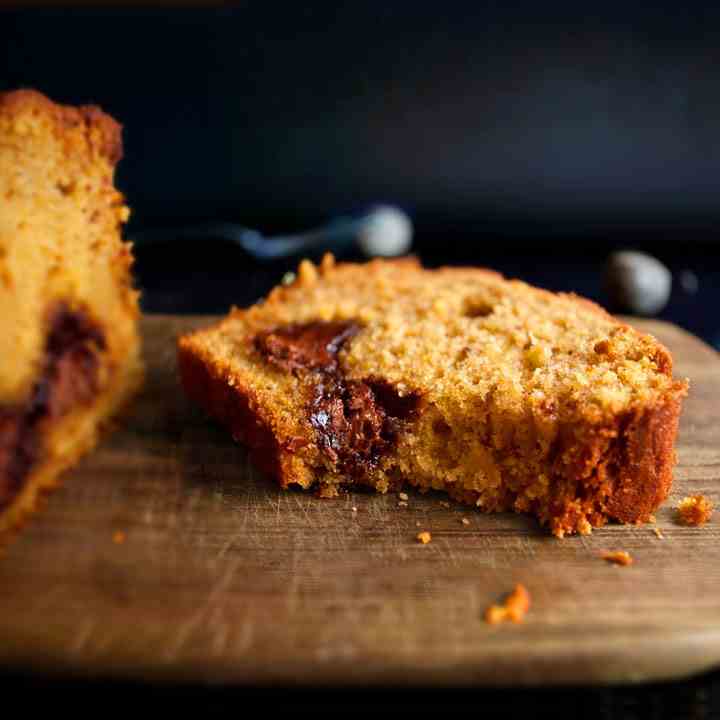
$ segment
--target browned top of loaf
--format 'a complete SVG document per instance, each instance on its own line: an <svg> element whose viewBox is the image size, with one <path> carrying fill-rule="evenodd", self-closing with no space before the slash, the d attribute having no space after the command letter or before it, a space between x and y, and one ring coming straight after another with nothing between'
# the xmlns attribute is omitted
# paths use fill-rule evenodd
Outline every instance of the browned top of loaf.
<svg viewBox="0 0 720 720"><path fill-rule="evenodd" d="M94 105L76 107L57 104L38 91L30 89L21 89L0 94L0 117L5 117L15 122L17 132L21 133L27 128L21 119L28 115L41 115L49 119L54 126L57 135L63 137L77 149L94 150L114 165L121 159L123 150L121 133L122 127L117 121Z"/></svg>
<svg viewBox="0 0 720 720"><path fill-rule="evenodd" d="M181 339L181 348L198 356L213 372L250 399L257 413L281 438L301 435L305 400L294 375L267 363L252 341L263 331L282 326L317 321L355 321L361 328L340 353L339 358L346 378L381 378L393 384L400 393L417 393L438 406L447 417L466 415L482 403L509 418L533 422L541 428L574 421L600 425L615 422L619 414L657 407L686 388L672 379L672 356L658 341L613 318L600 307L577 296L547 292L487 270L472 268L423 269L415 259L373 261L366 264L338 264L328 255L318 267L304 260L293 283L275 288L265 300L246 310L235 309L218 325Z"/></svg>

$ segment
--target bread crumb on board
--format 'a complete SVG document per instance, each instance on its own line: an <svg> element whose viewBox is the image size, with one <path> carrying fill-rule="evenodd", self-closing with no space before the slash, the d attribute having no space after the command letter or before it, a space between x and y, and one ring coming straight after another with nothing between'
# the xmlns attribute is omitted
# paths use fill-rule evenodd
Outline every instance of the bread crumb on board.
<svg viewBox="0 0 720 720"><path fill-rule="evenodd" d="M664 535L658 527L656 527L652 529L654 533L658 539L664 539L665 537Z"/></svg>
<svg viewBox="0 0 720 720"><path fill-rule="evenodd" d="M677 506L678 518L678 523L689 526L700 526L705 524L711 517L713 513L714 507L713 503L704 496L700 494L684 497Z"/></svg>
<svg viewBox="0 0 720 720"><path fill-rule="evenodd" d="M317 497L325 499L330 499L338 497L339 493L337 487L334 485L326 485L328 484L319 486L316 492Z"/></svg>
<svg viewBox="0 0 720 720"><path fill-rule="evenodd" d="M424 545L430 543L432 538L430 532L426 531L419 532L416 537L416 540L420 543Z"/></svg>
<svg viewBox="0 0 720 720"><path fill-rule="evenodd" d="M461 521L462 524L466 526L470 524L470 521L466 518L462 518Z"/></svg>
<svg viewBox="0 0 720 720"><path fill-rule="evenodd" d="M621 550L617 551L605 551L601 554L601 558L610 563L621 566L628 566L633 564L633 557L626 551Z"/></svg>
<svg viewBox="0 0 720 720"><path fill-rule="evenodd" d="M485 613L484 618L487 623L493 625L505 622L522 623L526 614L530 608L531 600L528 590L521 584L517 584L513 590L505 599L502 605L495 604L488 607Z"/></svg>
<svg viewBox="0 0 720 720"><path fill-rule="evenodd" d="M405 493L404 492L400 492L398 496L399 500L402 501L406 502L409 500L409 496Z"/></svg>

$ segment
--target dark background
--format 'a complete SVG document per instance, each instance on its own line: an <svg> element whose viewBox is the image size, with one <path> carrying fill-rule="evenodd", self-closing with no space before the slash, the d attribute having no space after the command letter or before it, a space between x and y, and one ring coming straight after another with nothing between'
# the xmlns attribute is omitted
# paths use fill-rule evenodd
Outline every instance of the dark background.
<svg viewBox="0 0 720 720"><path fill-rule="evenodd" d="M613 248L634 247L649 250L670 265L675 277L672 301L663 314L720 347L720 326L715 309L720 302L720 91L720 8L713 4L609 3L356 2L246 2L233 7L158 9L41 9L0 11L0 88L36 87L60 102L99 104L124 123L126 152L117 177L135 213L128 231L208 220L231 220L269 232L300 230L375 202L396 202L413 216L417 230L416 250L426 264L457 263L485 264L555 290L574 290L606 304L599 270ZM261 268L236 249L200 236L195 243L137 249L137 272L147 312L224 312L231 303L251 303L297 261ZM684 292L677 280L686 268L698 275L699 292Z"/></svg>
<svg viewBox="0 0 720 720"><path fill-rule="evenodd" d="M670 266L675 280L670 305L660 314L720 346L720 8L711 3L605 3L359 2L246 2L233 7L181 9L64 9L0 10L0 90L34 86L61 103L98 103L125 125L125 154L117 179L134 212L128 232L212 220L235 221L268 233L300 230L377 202L397 203L413 216L417 231L415 249L426 264L461 263L488 265L550 289L575 291L607 304L601 281L602 265L611 250L630 246L652 252ZM138 278L147 312L225 312L231 303L246 304L265 293L296 260L262 266L234 247L200 236L194 241L136 249ZM557 702L575 717L710 717L718 704L717 674L693 681L635 689L588 690L459 696L467 711L524 710L527 717L549 715ZM141 696L137 688L97 686L98 692L136 702L170 703L171 697L241 707L247 694L199 696L190 690ZM408 707L396 694L365 694L361 710ZM35 693L37 680L9 678L0 692ZM58 683L39 687L63 700L84 687ZM412 706L442 713L447 696L434 694ZM682 289L678 279L688 269L698 277L698 291ZM281 695L285 709L300 708L310 696ZM344 708L349 699L333 694L329 707ZM280 696L263 693L249 697L269 704Z"/></svg>
<svg viewBox="0 0 720 720"><path fill-rule="evenodd" d="M451 236L510 236L526 239L556 237L657 236L658 241L673 241L680 232L702 242L720 237L718 208L720 8L691 9L678 3L625 3L593 9L592 4L437 2L292 3L246 2L238 7L211 9L25 11L2 16L2 85L8 87L36 85L52 97L73 103L96 102L125 124L127 153L119 176L141 223L220 217L273 227L293 227L376 200L393 200L413 211L423 229Z"/></svg>

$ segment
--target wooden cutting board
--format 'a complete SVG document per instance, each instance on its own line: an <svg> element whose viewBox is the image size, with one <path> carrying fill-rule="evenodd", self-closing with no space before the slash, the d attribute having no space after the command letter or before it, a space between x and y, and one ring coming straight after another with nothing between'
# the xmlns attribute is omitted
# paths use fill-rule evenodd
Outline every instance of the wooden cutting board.
<svg viewBox="0 0 720 720"><path fill-rule="evenodd" d="M636 323L662 340L674 351L677 375L691 377L692 386L682 419L675 487L656 518L664 540L649 527L611 526L586 536L555 540L528 518L506 514L490 516L409 491L408 508L397 508L398 498L354 492L332 501L298 492L283 492L249 466L243 449L184 400L175 376L174 337L180 332L207 322L208 318L148 317L143 320L148 375L145 389L121 428L65 478L64 486L0 557L0 667L90 676L218 683L351 684L495 684L631 682L681 676L720 665L720 513L703 529L675 525L673 508L684 494L700 492L720 502L720 357L709 347L676 327L656 322ZM519 581L529 588L534 603L524 625L487 626L481 618L486 605L497 601ZM632 567L611 566L597 557L603 549L625 549L636 559ZM419 529L431 530L433 541L424 547L414 540Z"/></svg>

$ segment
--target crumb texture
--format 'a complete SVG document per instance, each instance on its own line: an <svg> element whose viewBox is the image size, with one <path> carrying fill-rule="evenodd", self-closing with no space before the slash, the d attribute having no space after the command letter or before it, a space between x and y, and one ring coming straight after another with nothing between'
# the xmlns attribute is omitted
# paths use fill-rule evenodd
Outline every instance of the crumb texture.
<svg viewBox="0 0 720 720"><path fill-rule="evenodd" d="M673 379L671 355L658 341L621 323L590 302L572 295L553 294L478 268L422 269L414 259L339 265L328 255L318 267L304 260L292 282L277 287L266 300L246 310L235 310L216 326L180 338L179 368L187 394L228 425L235 437L250 446L258 463L286 486L295 484L325 493L344 484L365 484L382 493L408 485L446 491L453 498L487 512L509 510L534 514L557 535L586 533L610 519L644 523L667 495L671 481L677 423L687 384ZM351 453L362 446L362 462L356 462Z"/></svg>

